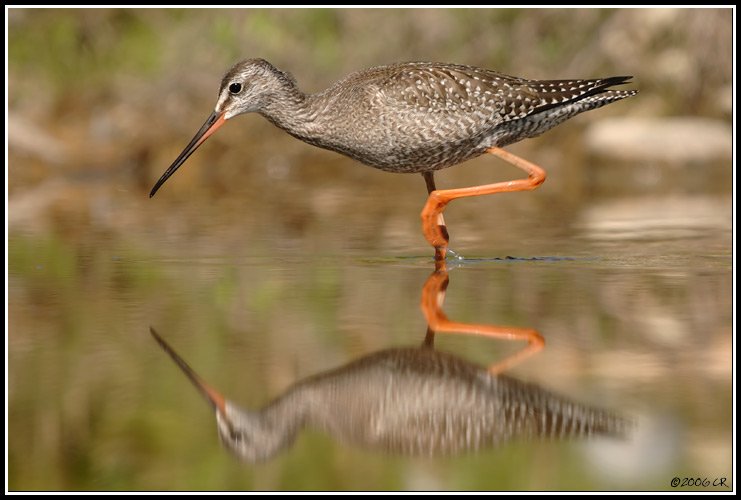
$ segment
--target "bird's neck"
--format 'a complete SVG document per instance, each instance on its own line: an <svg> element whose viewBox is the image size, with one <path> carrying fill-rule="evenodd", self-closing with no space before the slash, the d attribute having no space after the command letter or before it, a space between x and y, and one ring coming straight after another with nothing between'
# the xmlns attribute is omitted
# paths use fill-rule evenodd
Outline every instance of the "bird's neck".
<svg viewBox="0 0 741 500"><path fill-rule="evenodd" d="M289 390L288 392L275 400L258 412L265 444L270 451L268 454L272 455L289 446L294 442L299 431L304 427L306 420L306 402L302 393Z"/></svg>
<svg viewBox="0 0 741 500"><path fill-rule="evenodd" d="M280 78L281 86L273 95L259 112L262 115L275 125L293 136L302 140L311 142L315 137L316 126L320 108L317 104L317 99L315 95L308 95L299 89L293 78L285 74L284 78Z"/></svg>

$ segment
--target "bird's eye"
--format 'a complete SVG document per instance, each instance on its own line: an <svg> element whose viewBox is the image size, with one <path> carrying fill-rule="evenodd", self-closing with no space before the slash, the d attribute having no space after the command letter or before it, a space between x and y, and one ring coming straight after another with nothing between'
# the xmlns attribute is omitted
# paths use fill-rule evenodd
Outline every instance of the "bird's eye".
<svg viewBox="0 0 741 500"><path fill-rule="evenodd" d="M242 87L241 83L236 82L229 84L229 90L231 94L237 94L241 92L242 88Z"/></svg>

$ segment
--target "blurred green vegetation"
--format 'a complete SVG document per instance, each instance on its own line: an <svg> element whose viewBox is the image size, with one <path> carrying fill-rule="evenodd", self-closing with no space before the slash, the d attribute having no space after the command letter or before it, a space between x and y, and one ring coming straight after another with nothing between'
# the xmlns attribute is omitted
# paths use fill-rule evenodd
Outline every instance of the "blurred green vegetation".
<svg viewBox="0 0 741 500"><path fill-rule="evenodd" d="M437 60L475 64L534 78L554 78L622 73L635 74L643 89L656 89L657 97L673 97L663 104L665 114L686 111L688 103L694 112L717 112L712 103L714 89L730 83L731 10L724 9L276 9L14 9L9 10L8 52L11 81L14 85L11 104L18 105L48 84L59 102L84 92L115 98L128 90L117 81L121 75L148 80L152 86L151 94L140 97L155 104L161 98L159 85L180 86L210 78L213 95L221 73L238 59L261 56L294 73L311 87L325 86L350 71L369 66L412 59Z"/></svg>
<svg viewBox="0 0 741 500"><path fill-rule="evenodd" d="M135 70L145 76L152 73L159 65L160 53L156 48L156 33L152 24L137 11L126 9L117 9L105 11L81 9L38 9L24 12L21 16L27 19L11 23L10 35L13 41L7 46L10 66L21 68L32 73L37 81L49 80L57 84L58 99L63 99L82 87L106 88L117 73Z"/></svg>

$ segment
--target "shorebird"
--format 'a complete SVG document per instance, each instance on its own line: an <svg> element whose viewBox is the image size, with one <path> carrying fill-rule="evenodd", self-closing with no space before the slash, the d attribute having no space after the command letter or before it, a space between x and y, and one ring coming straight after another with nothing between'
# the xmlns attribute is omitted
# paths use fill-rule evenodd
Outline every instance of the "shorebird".
<svg viewBox="0 0 741 500"><path fill-rule="evenodd" d="M243 409L204 382L174 350L151 328L152 335L214 408L219 436L225 446L242 461L257 462L268 460L291 445L304 426L323 430L340 442L375 450L404 455L450 455L500 446L514 439L573 439L596 435L622 437L629 426L629 421L609 411L578 403L537 386L503 375L492 375L487 369L456 356L424 346L388 349L372 353L336 369L309 377L296 383L260 410Z"/></svg>
<svg viewBox="0 0 741 500"><path fill-rule="evenodd" d="M611 87L629 82L631 75L594 79L554 80L528 80L477 67L443 63L415 62L381 66L355 72L319 93L307 94L301 91L293 77L262 59L247 59L235 64L222 79L215 109L187 146L156 183L150 193L150 198L200 145L228 120L243 113L256 112L293 136L310 144L346 155L365 164L389 172L422 174L429 196L421 214L424 236L435 249L435 260L444 260L449 239L442 213L449 202L462 197L535 189L546 179L542 168L500 148L524 139L537 136L577 114L635 95L638 90L616 90ZM490 153L525 171L528 178L464 188L439 190L435 186L434 171L456 165L485 153Z"/></svg>
<svg viewBox="0 0 741 500"><path fill-rule="evenodd" d="M338 368L300 380L260 410L242 409L206 383L155 330L150 328L151 334L212 406L215 412L219 436L227 448L243 461L254 462L267 460L291 445L303 427L322 429L338 441L366 448L407 455L432 455L455 454L501 445L514 439L569 439L593 435L624 436L632 423L615 413L575 402L532 384L519 381L500 373L543 346L542 336L534 330L450 321L441 309L449 276L442 265L428 279L423 288L421 305L428 322L427 334L421 346L388 349L372 353ZM433 349L436 332L458 333L529 341L527 348L485 368L455 355Z"/></svg>

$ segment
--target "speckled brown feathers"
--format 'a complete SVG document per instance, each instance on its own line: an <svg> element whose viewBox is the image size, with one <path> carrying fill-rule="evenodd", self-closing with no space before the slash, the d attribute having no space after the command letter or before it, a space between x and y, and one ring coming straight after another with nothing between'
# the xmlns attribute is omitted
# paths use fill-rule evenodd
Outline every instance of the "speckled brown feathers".
<svg viewBox="0 0 741 500"><path fill-rule="evenodd" d="M205 140L228 120L243 113L257 112L290 134L308 143L341 153L373 167L392 172L416 172L430 175L433 171L452 166L490 150L541 134L572 116L636 94L636 90L612 90L612 86L627 83L631 76L589 80L531 81L480 68L451 64L415 62L376 67L356 72L337 82L323 92L307 95L299 89L294 78L262 59L248 59L235 64L223 77L214 111L181 154L156 183L150 193L150 198Z"/></svg>
<svg viewBox="0 0 741 500"><path fill-rule="evenodd" d="M372 68L351 74L322 92L307 95L300 90L294 78L262 59L248 59L235 64L222 79L215 109L185 148L154 185L148 196L153 197L158 190L210 136L230 119L244 113L256 112L293 136L313 145L338 152L370 166L390 172L423 174L429 196L421 214L425 238L435 249L435 261L444 260L449 237L442 213L451 200L464 197L534 189L545 181L545 170L506 151L501 147L541 134L575 115L636 94L638 90L613 90L613 86L628 83L631 77L623 76L586 80L527 80L480 68L451 64L423 62L404 63ZM434 171L452 166L485 153L494 155L527 173L528 178L465 188L439 190L435 188Z"/></svg>
<svg viewBox="0 0 741 500"><path fill-rule="evenodd" d="M251 108L291 134L311 144L339 152L373 167L394 172L423 172L446 168L481 154L491 147L499 147L541 134L574 115L637 94L636 90L611 90L612 86L627 83L631 77L613 77L604 79L531 81L476 67L439 63L416 62L377 67L353 73L320 93L307 95L298 90L294 79L263 60L247 60L235 65L223 79L222 92L233 82L241 82L252 87L256 105Z"/></svg>

